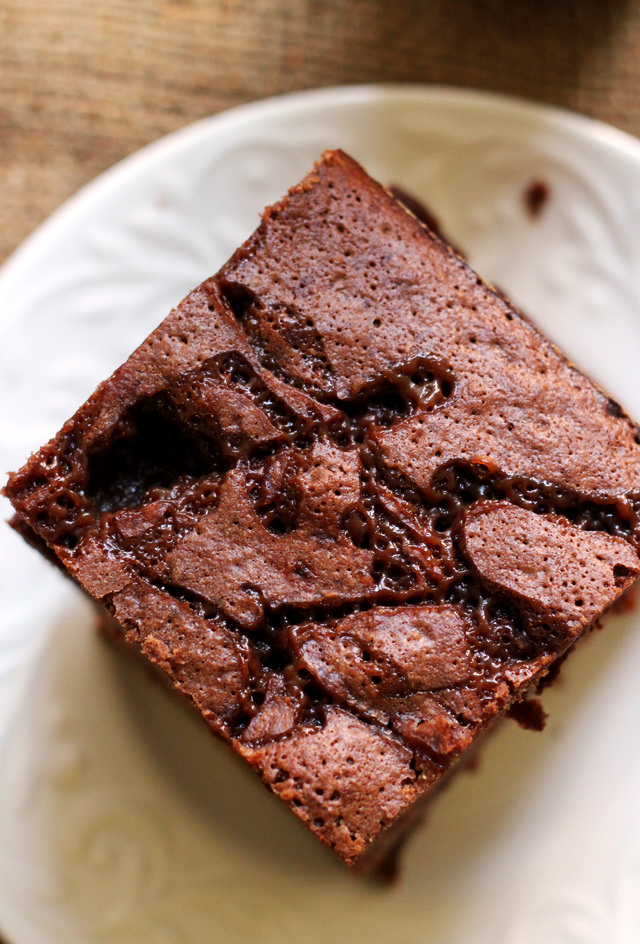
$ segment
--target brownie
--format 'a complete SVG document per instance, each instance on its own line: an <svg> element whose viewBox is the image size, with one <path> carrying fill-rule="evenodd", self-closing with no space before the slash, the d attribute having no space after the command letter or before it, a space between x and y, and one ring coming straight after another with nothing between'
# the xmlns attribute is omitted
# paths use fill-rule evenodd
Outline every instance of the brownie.
<svg viewBox="0 0 640 944"><path fill-rule="evenodd" d="M194 290L5 487L16 511L15 526L50 555L115 618L126 643L156 665L292 810L349 864L370 865L396 842L427 798L497 717L517 710L543 678L630 584L639 572L640 438L638 427L451 249L342 152L328 152L305 179L265 213L257 230L216 275Z"/></svg>

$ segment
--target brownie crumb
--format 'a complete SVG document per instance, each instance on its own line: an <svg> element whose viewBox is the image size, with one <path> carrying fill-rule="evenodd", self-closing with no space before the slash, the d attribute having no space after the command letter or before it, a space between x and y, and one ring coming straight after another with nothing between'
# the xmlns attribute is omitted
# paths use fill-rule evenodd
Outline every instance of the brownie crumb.
<svg viewBox="0 0 640 944"><path fill-rule="evenodd" d="M523 191L523 202L528 215L533 220L537 220L540 216L546 205L551 195L550 185L541 179L535 179L530 182Z"/></svg>
<svg viewBox="0 0 640 944"><path fill-rule="evenodd" d="M538 732L543 730L547 719L547 715L539 699L526 699L515 703L508 710L506 716L516 721L518 725L524 729Z"/></svg>

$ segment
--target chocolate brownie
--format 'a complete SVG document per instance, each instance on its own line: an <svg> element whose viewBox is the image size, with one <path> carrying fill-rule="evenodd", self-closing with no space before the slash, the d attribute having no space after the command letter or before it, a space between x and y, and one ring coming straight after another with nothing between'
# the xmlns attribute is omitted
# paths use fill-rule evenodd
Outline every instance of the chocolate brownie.
<svg viewBox="0 0 640 944"><path fill-rule="evenodd" d="M278 796L348 863L371 864L413 819L420 799L430 794L493 721L522 701L639 573L640 439L638 427L440 239L342 152L330 152L280 203L266 210L257 230L216 275L194 290L5 487L16 509L15 524L54 555L71 576L114 616L127 643L157 665Z"/></svg>

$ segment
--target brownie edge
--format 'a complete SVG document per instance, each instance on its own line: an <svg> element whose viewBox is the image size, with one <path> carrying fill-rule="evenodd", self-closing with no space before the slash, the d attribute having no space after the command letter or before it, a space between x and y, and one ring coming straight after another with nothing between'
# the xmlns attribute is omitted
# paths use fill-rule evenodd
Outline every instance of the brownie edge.
<svg viewBox="0 0 640 944"><path fill-rule="evenodd" d="M256 231L218 272L188 295L61 429L6 485L19 531L60 566L115 618L124 641L155 665L309 828L348 864L366 868L415 821L419 807L497 719L525 698L640 573L640 431L627 415L456 254L342 151L330 151L280 202L266 209Z"/></svg>

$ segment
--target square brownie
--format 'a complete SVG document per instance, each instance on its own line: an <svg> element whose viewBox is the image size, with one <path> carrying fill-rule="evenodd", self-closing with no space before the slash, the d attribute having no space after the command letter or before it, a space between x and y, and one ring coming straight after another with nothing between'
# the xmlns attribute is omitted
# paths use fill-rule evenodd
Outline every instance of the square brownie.
<svg viewBox="0 0 640 944"><path fill-rule="evenodd" d="M265 213L257 230L216 275L194 290L5 487L17 513L13 524L50 555L113 616L126 643L156 665L292 810L349 864L371 865L396 842L426 798L497 718L518 705L630 584L639 571L640 437L638 427L443 242L342 152L328 152L305 179Z"/></svg>

